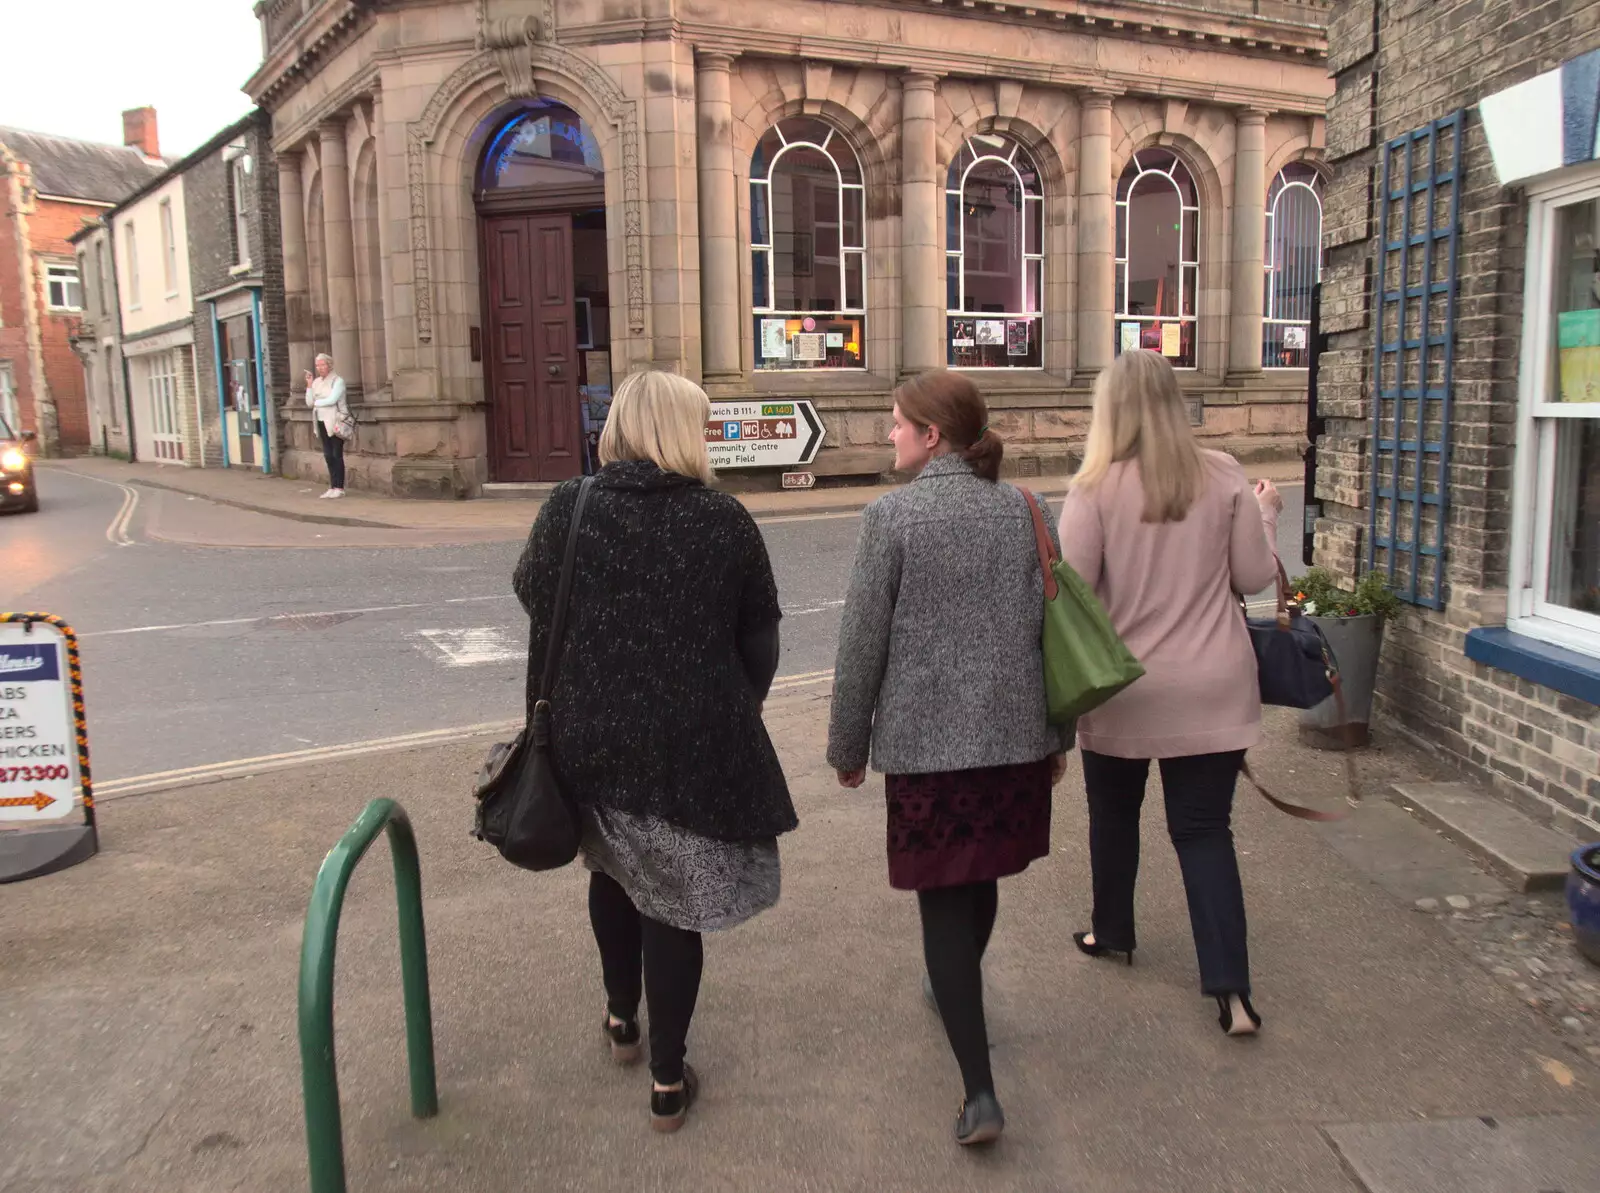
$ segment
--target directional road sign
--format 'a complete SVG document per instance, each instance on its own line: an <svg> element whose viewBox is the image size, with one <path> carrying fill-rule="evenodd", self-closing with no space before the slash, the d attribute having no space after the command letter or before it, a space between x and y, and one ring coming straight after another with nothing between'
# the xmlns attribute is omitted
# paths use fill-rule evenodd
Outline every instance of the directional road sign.
<svg viewBox="0 0 1600 1193"><path fill-rule="evenodd" d="M810 400L786 400L774 402L713 402L705 436L713 468L719 470L749 468L791 468L813 462L825 436L825 430Z"/></svg>

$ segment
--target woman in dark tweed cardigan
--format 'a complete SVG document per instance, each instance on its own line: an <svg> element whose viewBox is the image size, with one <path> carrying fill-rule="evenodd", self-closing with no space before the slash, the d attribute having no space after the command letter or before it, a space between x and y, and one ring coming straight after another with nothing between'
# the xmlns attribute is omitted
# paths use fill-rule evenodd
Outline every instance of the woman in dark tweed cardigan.
<svg viewBox="0 0 1600 1193"><path fill-rule="evenodd" d="M651 372L629 376L618 388L598 450L602 464L581 522L565 637L552 698L552 756L565 791L580 807L591 922L600 953L608 1006L604 1024L615 1060L631 1064L642 1052L637 1016L642 984L649 1011L652 1127L663 1132L678 1129L696 1093L696 1077L683 1058L702 973L702 932L731 928L775 904L781 890L777 837L798 823L760 708L777 668L780 609L773 573L760 530L736 498L705 488L710 471L703 435L710 408L703 390L680 375ZM540 677L562 557L580 482L560 484L540 512L515 573L514 588L531 618L528 677Z"/></svg>
<svg viewBox="0 0 1600 1193"><path fill-rule="evenodd" d="M939 370L913 379L896 391L893 438L898 471L920 473L912 483L874 502L865 513L839 641L828 755L844 787L860 786L868 761L886 776L890 883L918 893L928 985L962 1072L966 1096L955 1130L959 1143L983 1143L998 1138L1005 1121L994 1092L983 1011L981 961L997 915L997 880L1048 854L1052 786L1060 777L1072 734L1047 724L1041 648L1043 585L1032 513L1022 491L996 481L1004 447L987 425L986 405L970 379Z"/></svg>

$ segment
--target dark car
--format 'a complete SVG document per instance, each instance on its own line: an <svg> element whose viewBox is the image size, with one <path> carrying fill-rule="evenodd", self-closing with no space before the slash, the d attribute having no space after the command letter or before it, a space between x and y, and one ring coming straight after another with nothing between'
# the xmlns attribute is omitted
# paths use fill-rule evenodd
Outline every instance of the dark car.
<svg viewBox="0 0 1600 1193"><path fill-rule="evenodd" d="M17 510L23 512L36 512L39 508L36 480L30 452L37 436L32 432L16 432L4 417L0 415L0 510Z"/></svg>

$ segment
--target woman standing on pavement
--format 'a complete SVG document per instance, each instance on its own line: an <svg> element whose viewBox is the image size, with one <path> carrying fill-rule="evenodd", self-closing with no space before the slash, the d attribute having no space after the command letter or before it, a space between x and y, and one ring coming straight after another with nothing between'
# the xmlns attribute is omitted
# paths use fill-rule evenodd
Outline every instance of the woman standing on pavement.
<svg viewBox="0 0 1600 1193"><path fill-rule="evenodd" d="M703 435L710 404L698 385L674 373L648 372L629 376L618 388L599 445L600 470L581 519L564 641L554 688L553 759L566 793L581 809L583 861L590 872L588 910L600 957L607 1006L602 1025L615 1061L632 1064L641 1054L638 1009L643 992L649 1015L652 1128L676 1131L697 1096L697 1076L684 1057L702 974L703 933L733 928L777 903L781 889L777 837L798 825L786 782L760 713L778 664L780 607L768 554L758 526L737 499L705 487L711 473ZM559 485L540 512L514 575L514 588L531 619L528 677L540 677L566 538L582 481Z"/></svg>
<svg viewBox="0 0 1600 1193"><path fill-rule="evenodd" d="M1258 592L1276 579L1276 526L1283 500L1268 480L1252 486L1233 457L1197 446L1173 369L1159 353L1126 351L1098 378L1084 461L1064 506L1060 527L1065 560L1096 591L1120 636L1146 669L1144 677L1080 720L1079 731L1088 801L1093 897L1092 931L1074 935L1079 949L1090 956L1125 955L1130 965L1135 944L1134 896L1139 857L1139 816L1151 759L1159 764L1169 833L1180 860L1204 993L1217 999L1221 1028L1232 1035L1254 1034L1262 1022L1251 1004L1244 899L1230 825L1234 789L1246 750L1259 741L1261 711L1255 657L1246 631L1238 595Z"/></svg>
<svg viewBox="0 0 1600 1193"><path fill-rule="evenodd" d="M1051 788L1060 776L1072 733L1047 725L1041 651L1043 584L1031 509L1023 492L997 481L1004 445L987 426L986 404L970 379L941 369L907 381L895 392L893 439L896 470L918 474L915 481L866 507L843 619L835 675L828 758L844 788L860 787L868 762L886 775L889 883L918 893L927 984L961 1071L966 1096L954 1129L961 1144L990 1143L1003 1131L1004 1117L994 1090L984 1014L981 963L997 915L998 881L1048 853Z"/></svg>
<svg viewBox="0 0 1600 1193"><path fill-rule="evenodd" d="M345 482L345 439L337 433L341 419L349 415L345 382L333 370L333 360L326 354L317 354L314 363L315 373L305 372L306 391L305 399L308 406L313 408L315 424L329 474L330 488L320 496L324 498L343 498Z"/></svg>

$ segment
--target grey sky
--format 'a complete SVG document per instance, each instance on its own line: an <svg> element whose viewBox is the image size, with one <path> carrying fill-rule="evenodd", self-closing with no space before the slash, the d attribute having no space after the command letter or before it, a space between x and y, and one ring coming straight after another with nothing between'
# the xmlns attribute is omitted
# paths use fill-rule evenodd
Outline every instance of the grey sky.
<svg viewBox="0 0 1600 1193"><path fill-rule="evenodd" d="M0 41L6 45L5 69L0 71L0 124L114 144L122 143L121 111L149 104L157 108L161 151L166 157L182 156L250 110L250 99L239 89L260 62L260 35L251 0L57 0L25 4L20 0L0 0Z"/></svg>

